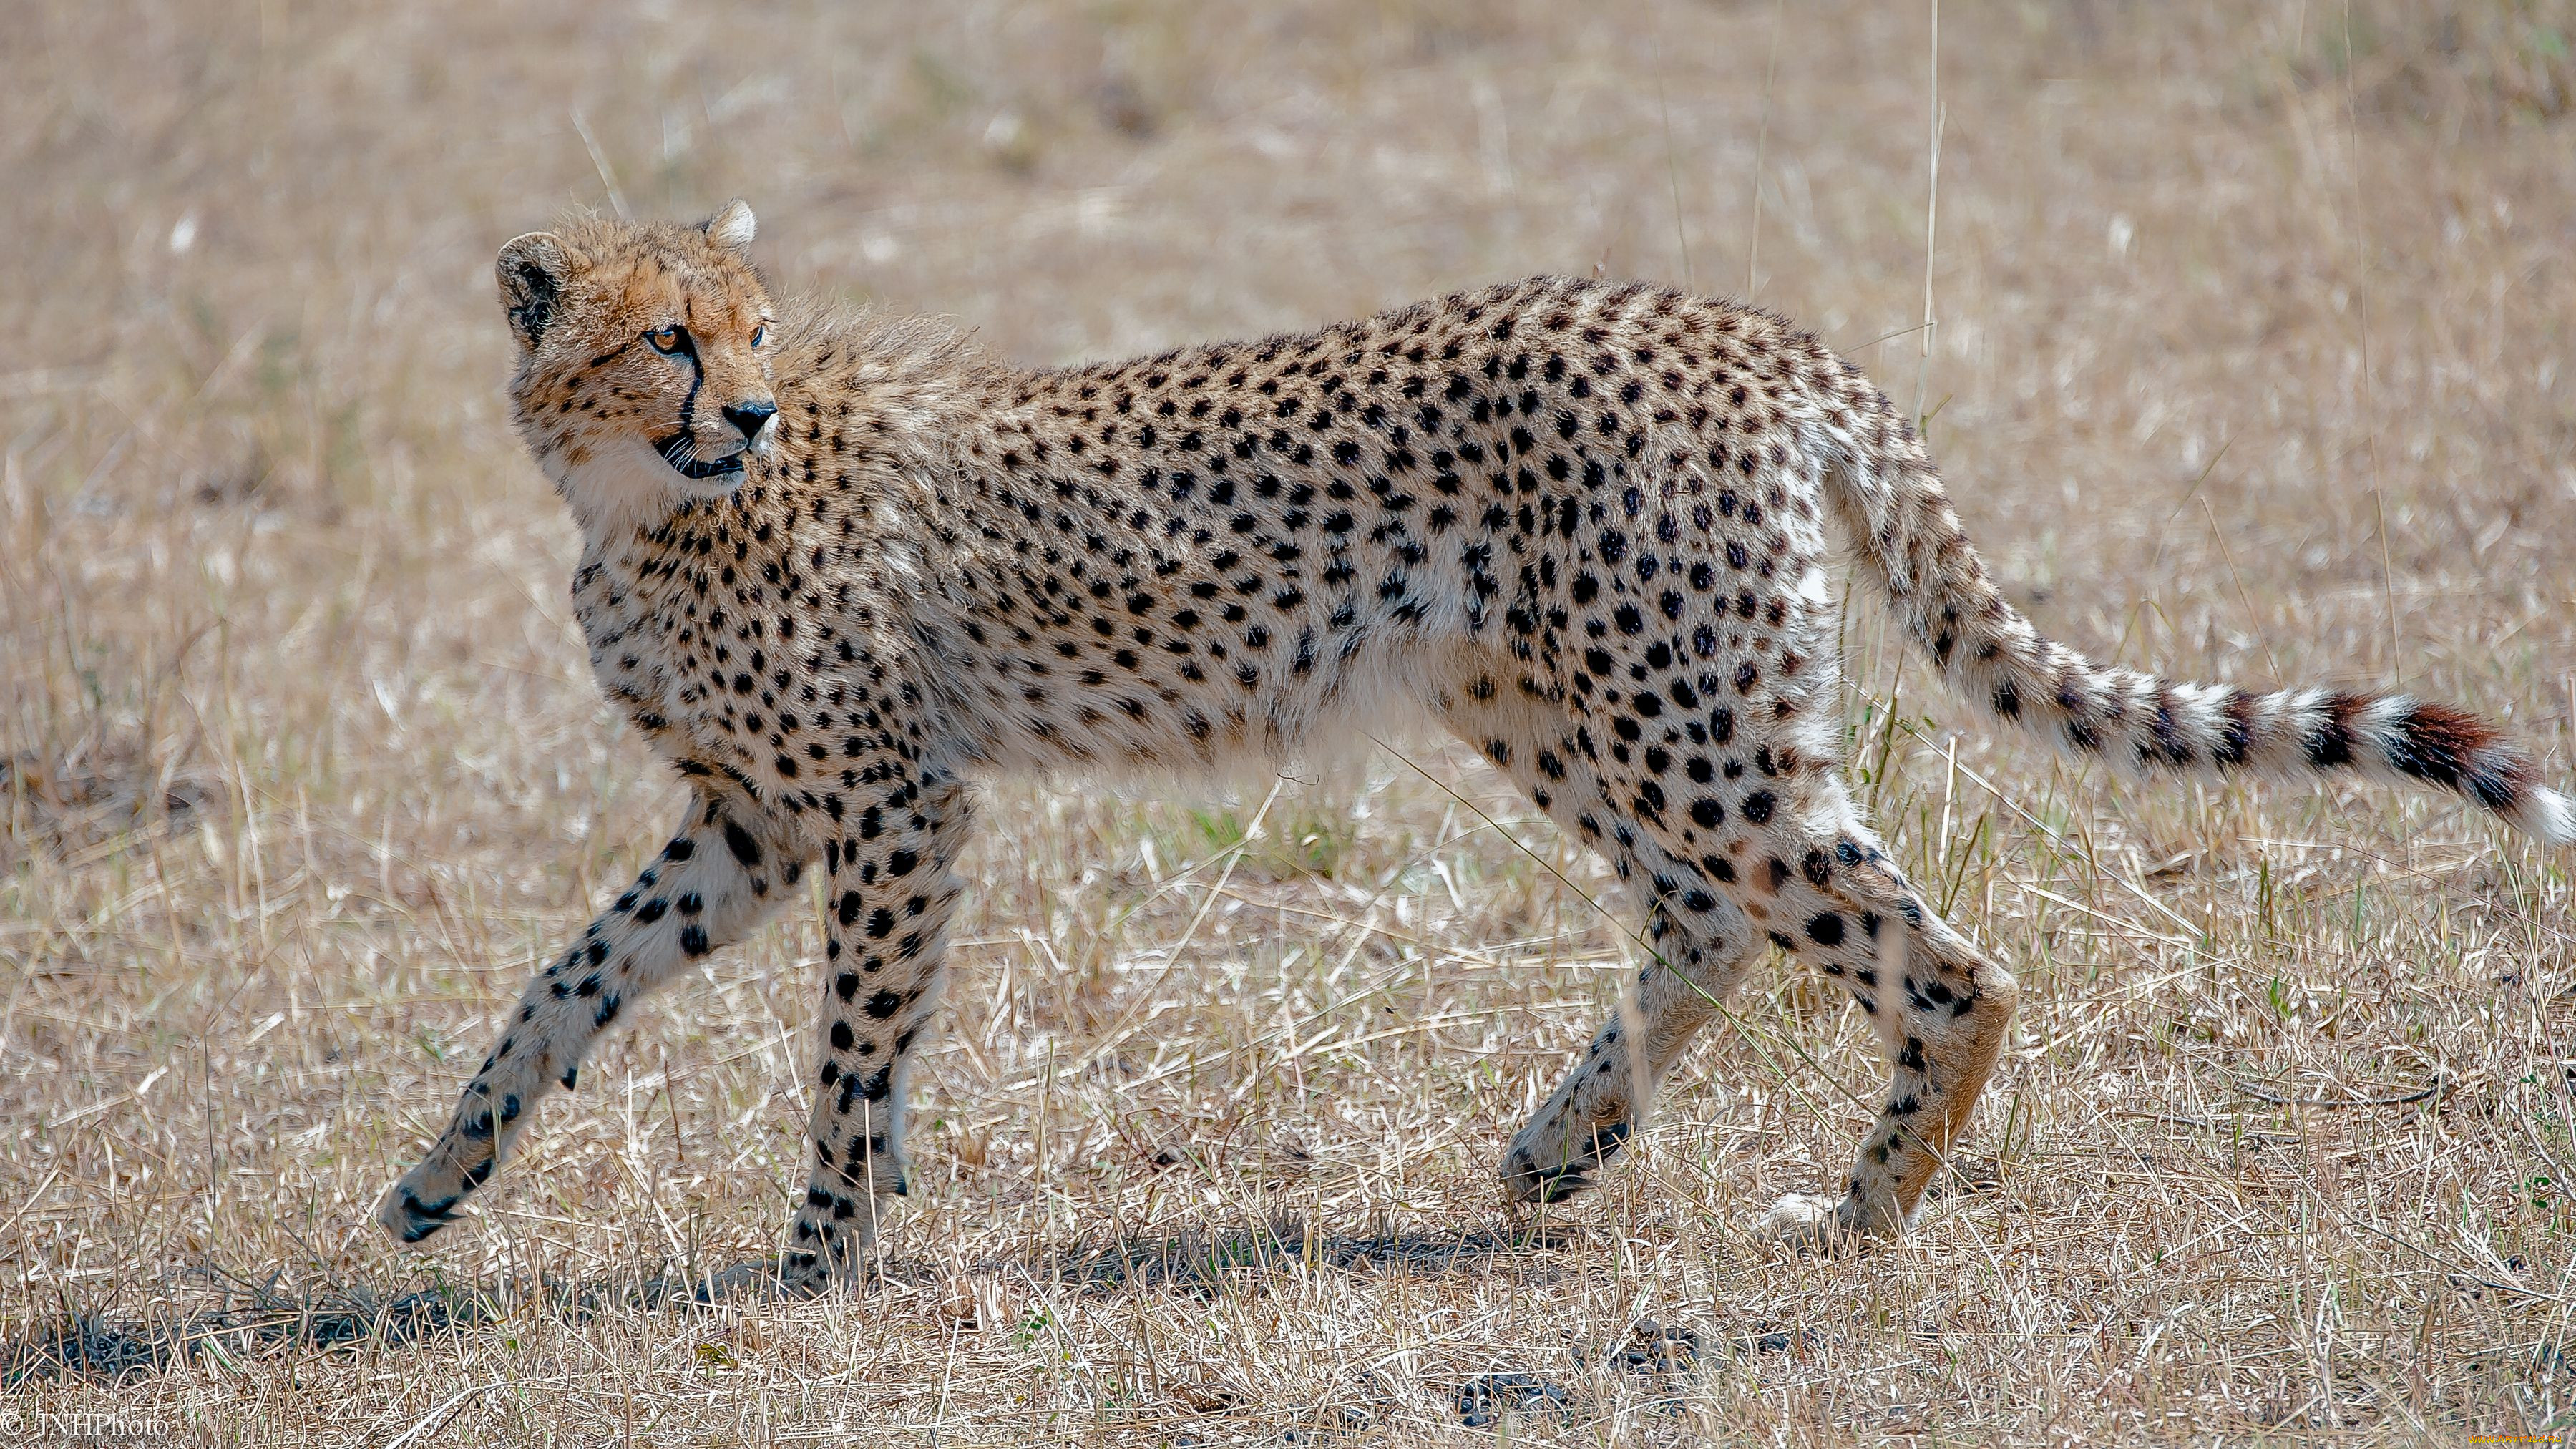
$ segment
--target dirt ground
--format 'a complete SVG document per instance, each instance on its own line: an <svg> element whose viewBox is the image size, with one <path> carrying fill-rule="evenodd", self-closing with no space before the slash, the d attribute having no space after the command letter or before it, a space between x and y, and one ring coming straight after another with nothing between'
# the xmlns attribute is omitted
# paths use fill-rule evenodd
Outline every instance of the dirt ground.
<svg viewBox="0 0 2576 1449"><path fill-rule="evenodd" d="M1532 271L1637 276L1752 299L1802 320L1915 411L2008 591L2053 633L2096 654L2196 678L2396 684L2506 718L2563 779L2576 769L2576 5L2564 0L1991 4L1493 0L734 6L25 0L7 10L0 382L0 1441L228 1444L2426 1442L2576 1432L2571 869L2451 803L2389 790L2127 785L1983 732L1867 610L1849 615L1854 781L1914 875L2024 982L2017 1036L1962 1158L1908 1242L1853 1257L1791 1255L1751 1231L1761 1205L1837 1172L1882 1071L1858 1014L1792 969L1768 971L1686 1061L1604 1193L1534 1224L1506 1219L1491 1172L1505 1139L1633 976L1618 890L1467 754L1422 736L1214 793L995 781L950 981L948 1030L920 1072L915 1188L874 1290L817 1305L692 1305L689 1278L775 1250L800 1168L818 930L788 919L641 1009L459 1225L418 1252L386 1243L367 1212L438 1126L518 986L663 839L681 790L597 696L566 598L574 528L507 428L494 250L570 205L690 218L748 197L776 289L953 317L1011 356L1048 363L1306 325Z"/></svg>

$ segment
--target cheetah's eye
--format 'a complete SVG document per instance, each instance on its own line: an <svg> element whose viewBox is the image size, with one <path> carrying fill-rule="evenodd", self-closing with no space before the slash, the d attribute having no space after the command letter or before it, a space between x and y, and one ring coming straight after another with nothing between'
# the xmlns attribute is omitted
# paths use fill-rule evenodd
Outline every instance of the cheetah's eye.
<svg viewBox="0 0 2576 1449"><path fill-rule="evenodd" d="M750 338L750 346L756 349L760 347L765 339L765 326L755 327Z"/></svg>
<svg viewBox="0 0 2576 1449"><path fill-rule="evenodd" d="M684 329L674 324L656 329L646 334L646 340L658 351L667 355L677 354L687 349L689 339Z"/></svg>

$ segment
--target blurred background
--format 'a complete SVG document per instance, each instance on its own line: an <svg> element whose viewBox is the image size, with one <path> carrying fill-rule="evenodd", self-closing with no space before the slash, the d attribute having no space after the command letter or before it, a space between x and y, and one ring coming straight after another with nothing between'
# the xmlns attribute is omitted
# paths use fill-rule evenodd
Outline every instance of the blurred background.
<svg viewBox="0 0 2576 1449"><path fill-rule="evenodd" d="M728 1261L764 1250L795 1167L813 929L787 921L656 1003L434 1257L383 1246L363 1212L435 1127L517 984L662 835L679 794L592 688L565 595L575 530L508 430L494 251L572 206L687 220L748 198L773 289L953 318L1007 356L1042 365L1313 324L1531 271L1631 276L1759 302L1809 326L1921 415L1973 535L2042 626L2095 654L2202 678L2397 682L2505 717L2565 775L2576 695L2576 7L2562 0L1951 3L1449 0L641 5L16 0L0 132L10 231L0 267L0 1348L27 1389L86 1404L105 1362L234 1426L342 1321L365 1340L401 1295ZM2119 788L1943 728L1966 719L1856 614L1852 712L1864 788L1908 860L2033 985L1962 1218L1877 1284L1761 1258L1736 1220L1843 1158L1858 1109L1717 1033L1607 1211L1623 1226L1493 1272L1464 1237L1400 1311L1330 1273L1294 1321L1224 1336L1187 1295L1144 1302L1232 1402L1310 1405L1379 1372L1398 1401L1543 1338L1568 1377L1626 1329L1646 1279L1702 1319L1817 1335L1697 1411L1836 1433L1917 1422L2152 1435L2183 1423L2536 1425L2558 1410L2559 1299L2568 878L2450 806L2383 793ZM958 1021L927 1072L906 1307L819 1333L901 1403L974 1351L978 1389L1012 1405L1198 1402L1093 1340L1078 1301L1027 1306L1135 1232L1206 1243L1303 1213L1307 1262L1491 1220L1490 1160L1627 975L1623 937L1582 903L1601 875L1440 742L1262 795L1137 802L1001 787L951 990ZM503 1350L470 1334L343 1400L352 1422L400 1428ZM1747 1004L1868 1097L1874 1052L1834 1002L1783 979ZM2487 1114L2341 1113L2242 1132L2280 1099L2447 1078ZM1036 1311L1092 1356L1041 1374L995 1325ZM632 1390L701 1330L634 1327ZM2174 1301L2136 1275L2169 1251L2206 1267ZM223 1380L183 1324L232 1332L243 1376ZM2229 1326L2202 1338L2148 1331L2184 1300ZM810 1371L728 1337L727 1362ZM550 1399L549 1424L612 1411Z"/></svg>

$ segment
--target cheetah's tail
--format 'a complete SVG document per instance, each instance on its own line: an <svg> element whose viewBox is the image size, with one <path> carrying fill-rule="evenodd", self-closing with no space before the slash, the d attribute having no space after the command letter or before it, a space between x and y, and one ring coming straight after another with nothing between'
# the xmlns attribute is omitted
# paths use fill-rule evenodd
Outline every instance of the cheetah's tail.
<svg viewBox="0 0 2576 1449"><path fill-rule="evenodd" d="M2474 714L2396 693L2345 692L2309 687L2261 693L2220 685L2186 683L2099 664L2044 636L2001 595L1960 526L1935 471L1910 438L1891 448L1851 451L1829 470L1828 492L1869 567L1860 573L1878 585L1956 690L1996 716L2131 772L2194 771L2299 777L2344 769L2451 790L2547 845L2576 843L2576 800L2541 784L2533 757L2496 726Z"/></svg>

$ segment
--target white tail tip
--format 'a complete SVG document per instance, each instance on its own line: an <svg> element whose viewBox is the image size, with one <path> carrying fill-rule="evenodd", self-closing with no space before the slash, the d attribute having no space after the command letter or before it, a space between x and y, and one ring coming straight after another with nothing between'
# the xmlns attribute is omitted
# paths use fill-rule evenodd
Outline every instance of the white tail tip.
<svg viewBox="0 0 2576 1449"><path fill-rule="evenodd" d="M2544 787L2533 787L2519 809L2510 818L2512 823L2544 844L2561 845L2576 843L2576 802L2567 795Z"/></svg>

